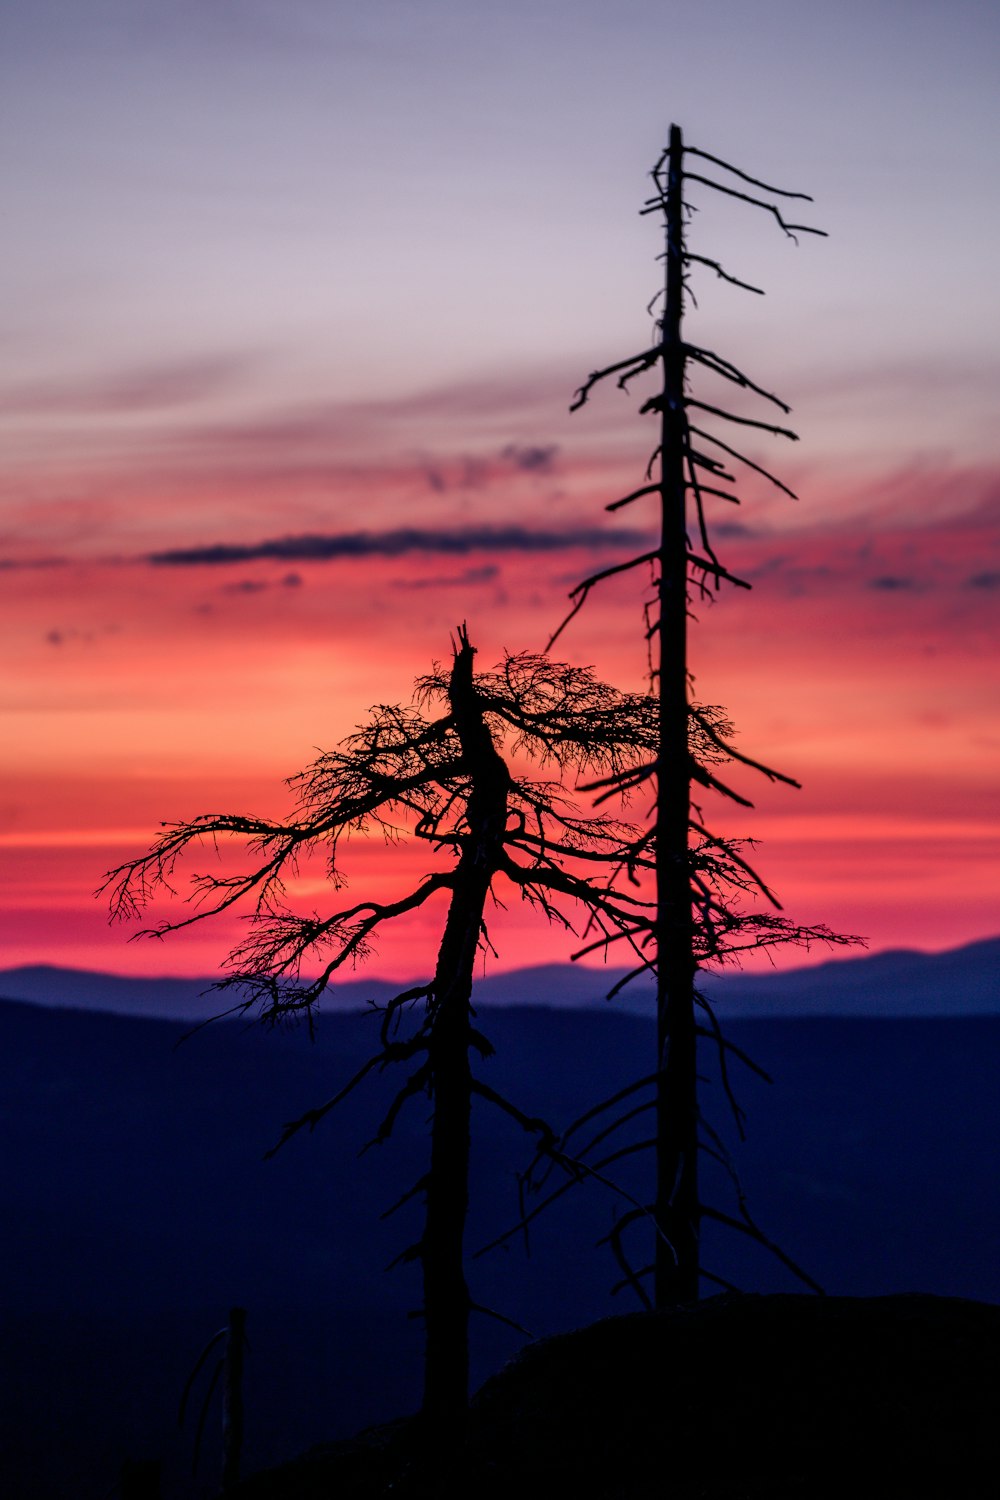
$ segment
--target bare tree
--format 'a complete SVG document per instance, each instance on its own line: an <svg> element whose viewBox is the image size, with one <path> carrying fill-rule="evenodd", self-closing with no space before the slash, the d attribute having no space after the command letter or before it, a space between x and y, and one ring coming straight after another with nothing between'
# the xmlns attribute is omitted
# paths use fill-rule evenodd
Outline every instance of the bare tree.
<svg viewBox="0 0 1000 1500"><path fill-rule="evenodd" d="M421 1095L432 1099L430 1167L400 1202L423 1194L425 1209L421 1238L399 1257L421 1262L426 1340L424 1414L431 1432L455 1431L467 1400L469 1295L464 1264L472 1097L479 1096L510 1116L533 1136L542 1154L571 1174L601 1175L600 1163L580 1165L558 1147L551 1127L527 1115L478 1076L474 1064L493 1050L475 1022L471 1002L476 955L489 946L485 907L505 888L569 931L587 929L592 947L623 938L639 950L652 931L654 912L641 890L618 891L614 877L624 866L637 881L653 864L635 828L605 814L578 812L562 789L568 772L623 778L653 752L656 734L655 704L649 697L619 693L595 680L591 673L535 655L508 656L494 673L473 673L474 649L462 627L449 672L438 669L418 682L414 705L375 708L368 722L333 752L325 753L290 783L297 795L296 812L282 823L238 815L211 815L168 826L147 853L110 871L105 882L114 915L132 918L161 890L174 893L178 861L194 849L232 838L248 848L249 867L237 874L216 870L191 877L192 912L154 928L158 936L247 904L250 933L232 952L219 988L236 993L236 1010L256 1009L267 1023L312 1013L339 970L369 957L379 929L447 892L448 906L432 978L397 995L382 1008L378 1047L360 1070L328 1100L285 1127L279 1146L304 1127L311 1130L370 1073L399 1063L409 1069L374 1137L385 1142L406 1102ZM432 849L439 865L393 901L352 901L326 913L296 914L288 906L286 885L307 853L323 851L332 894L344 888L342 846L349 834L381 832L391 845L404 831ZM556 772L556 781L532 774L530 764Z"/></svg>
<svg viewBox="0 0 1000 1500"><path fill-rule="evenodd" d="M713 259L687 249L688 184L721 193L769 212L788 237L824 232L788 221L772 197L809 200L807 195L774 188L719 159L684 143L677 125L651 175L656 189L641 212L663 215L665 282L653 303L663 300L651 347L592 373L577 393L571 410L583 406L594 386L612 377L623 390L639 377L658 371L660 388L640 406L659 420L659 438L641 486L606 506L612 512L646 501L658 510L659 536L657 546L583 580L571 593L571 610L549 643L550 647L598 584L615 574L651 568L653 593L646 606L646 637L657 710L656 754L641 766L614 772L596 785L607 795L648 782L655 786L655 820L643 847L654 849L656 903L653 939L642 966L655 972L657 1025L656 1112L655 1263L635 1274L624 1258L621 1234L635 1213L617 1224L614 1243L629 1280L653 1272L656 1306L696 1299L702 1270L699 1245L702 1217L721 1219L766 1243L740 1196L740 1214L734 1219L700 1202L698 1179L699 1148L724 1157L722 1144L701 1118L698 1103L696 1053L698 1033L712 1037L725 1064L726 1047L708 1002L696 985L698 970L774 944L847 941L820 927L799 927L779 915L779 901L752 867L739 843L712 833L698 804L704 793L715 793L749 808L752 804L724 778L725 767L748 767L769 779L796 786L795 780L737 751L725 717L692 701L687 632L693 596L706 598L724 584L749 588L723 565L713 546L707 515L710 500L739 504L734 466L750 471L795 499L790 487L716 432L717 423L794 441L788 427L733 411L692 393L690 377L698 372L734 386L787 414L790 408L724 357L685 338L683 323L692 269L703 266L734 286L760 293ZM742 899L750 893L765 899L770 911L749 909Z"/></svg>

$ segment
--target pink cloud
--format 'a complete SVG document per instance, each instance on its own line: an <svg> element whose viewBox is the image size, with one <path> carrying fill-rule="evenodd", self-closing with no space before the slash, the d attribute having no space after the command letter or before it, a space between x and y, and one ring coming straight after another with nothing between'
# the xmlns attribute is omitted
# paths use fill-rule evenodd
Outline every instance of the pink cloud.
<svg viewBox="0 0 1000 1500"><path fill-rule="evenodd" d="M249 353L231 353L166 363L158 363L60 380L38 381L23 386L10 385L2 392L2 403L9 416L114 418L122 415L209 404L220 396L240 389L247 377L261 366L261 356Z"/></svg>

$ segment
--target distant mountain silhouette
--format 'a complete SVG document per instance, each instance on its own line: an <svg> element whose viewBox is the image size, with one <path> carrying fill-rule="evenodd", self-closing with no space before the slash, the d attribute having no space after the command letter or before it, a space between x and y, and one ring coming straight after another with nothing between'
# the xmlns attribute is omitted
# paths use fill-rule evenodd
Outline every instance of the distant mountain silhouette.
<svg viewBox="0 0 1000 1500"><path fill-rule="evenodd" d="M768 974L731 974L710 980L705 988L719 1003L720 1014L744 1015L891 1016L977 1015L1000 1014L1000 936L934 954L904 949L831 960L816 966Z"/></svg>
<svg viewBox="0 0 1000 1500"><path fill-rule="evenodd" d="M702 985L722 1016L909 1016L1000 1014L1000 940L998 936L934 955L905 949L830 960L815 966L770 973L731 972L705 976ZM38 1004L178 1020L206 1019L233 1005L233 993L212 992L213 979L125 977L44 964L0 970L0 996ZM476 1003L491 1006L542 1005L558 1009L606 1008L606 994L625 971L553 964L488 975L476 984ZM374 978L345 980L330 988L325 1005L336 1012L365 1009L371 1001L384 1002L405 985ZM613 1002L614 1008L639 1015L652 1013L652 984L635 981Z"/></svg>

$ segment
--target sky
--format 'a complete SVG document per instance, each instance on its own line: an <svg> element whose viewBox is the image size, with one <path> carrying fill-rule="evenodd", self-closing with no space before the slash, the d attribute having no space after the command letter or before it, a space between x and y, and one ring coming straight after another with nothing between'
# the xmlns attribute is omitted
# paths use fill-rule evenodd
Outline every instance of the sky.
<svg viewBox="0 0 1000 1500"><path fill-rule="evenodd" d="M996 666L1000 597L997 115L1000 13L987 3L631 0L509 0L505 6L410 0L37 0L0 18L6 297L0 315L0 496L2 965L45 962L144 974L213 973L239 926L207 923L166 942L134 942L93 895L104 871L146 848L162 822L223 810L281 816L290 806L282 781L362 721L372 703L404 700L465 619L483 664L544 645L575 582L651 536L652 513L603 507L639 484L654 436L637 394L604 389L570 415L572 395L589 371L645 347L660 271L657 221L638 212L672 120L691 143L777 185L813 194L808 220L829 233L792 244L766 214L693 188L689 246L768 292L757 298L698 272L686 332L789 401L798 444L755 438L749 450L796 490L794 502L762 483L742 483L743 508L714 517L724 562L754 584L699 609L691 643L698 698L727 708L746 751L799 778L801 791L740 783L754 811L711 810L715 827L759 841L755 859L794 919L864 936L871 947L943 948L1000 932L1000 702ZM627 583L595 594L557 649L627 689L643 685L642 591ZM385 894L426 868L426 851L358 840L349 853L352 895ZM569 956L567 941L512 907L491 926L499 968ZM420 966L442 915L436 907L382 944L378 972L406 978ZM321 876L304 874L298 898L326 901Z"/></svg>

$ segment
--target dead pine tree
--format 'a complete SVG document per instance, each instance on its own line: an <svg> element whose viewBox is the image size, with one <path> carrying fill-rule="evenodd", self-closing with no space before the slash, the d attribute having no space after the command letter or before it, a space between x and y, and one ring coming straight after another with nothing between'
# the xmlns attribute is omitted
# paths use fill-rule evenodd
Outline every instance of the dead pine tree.
<svg viewBox="0 0 1000 1500"><path fill-rule="evenodd" d="M470 1053L476 1039L472 1022L472 987L490 889L503 862L512 778L488 728L473 680L473 650L464 632L454 658L448 692L453 730L468 783L465 811L467 830L459 844L447 916L436 965L430 1000L431 1022L427 1031L427 1084L434 1101L430 1167L424 1186L426 1213L419 1249L423 1270L426 1335L425 1412L431 1421L452 1422L467 1400L469 1295L464 1272L464 1236L468 1205L470 1130L473 1083Z"/></svg>
<svg viewBox="0 0 1000 1500"><path fill-rule="evenodd" d="M692 701L687 630L693 597L706 597L724 585L750 587L726 569L713 547L708 516L710 500L739 503L734 469L750 470L795 499L787 485L717 433L719 424L793 440L796 435L783 425L740 414L691 394L692 375L712 376L788 414L790 408L722 356L687 339L684 324L691 272L701 266L747 292L761 291L728 272L717 260L690 251L686 242L689 185L726 195L770 213L788 237L824 232L789 221L773 198L812 200L768 185L722 160L685 144L676 124L652 175L656 190L641 212L662 215L665 235L663 301L651 347L589 375L570 409L582 407L594 386L613 376L622 390L638 377L659 375L659 388L640 408L659 419L659 437L642 486L607 505L610 512L646 502L658 513L658 546L582 581L570 596L573 607L549 643L550 647L599 583L622 572L651 567L653 594L646 607L650 675L658 713L656 755L642 769L607 778L600 786L606 795L649 781L655 786L654 828L644 847L655 849L655 933L643 966L655 970L657 1031L654 1219L658 1228L652 1272L656 1307L697 1299L702 1268L699 1244L701 1219L711 1215L764 1240L744 1208L734 1220L701 1202L698 1179L699 1149L721 1153L719 1140L707 1141L698 1103L696 1050L699 1033L711 1036L725 1063L726 1050L714 1017L696 982L699 968L778 942L842 941L824 928L801 928L774 914L779 904L734 843L711 834L696 799L711 791L749 807L751 802L720 778L719 765L749 766L773 781L797 782L735 750L725 717ZM752 891L771 903L772 913L749 912L740 900ZM623 1257L620 1221L615 1246Z"/></svg>
<svg viewBox="0 0 1000 1500"><path fill-rule="evenodd" d="M601 1163L579 1164L558 1147L554 1130L493 1089L476 1068L493 1050L474 1019L473 982L477 958L492 948L486 925L486 905L518 897L570 932L596 924L608 943L621 935L638 946L654 921L650 901L637 892L615 890L616 873L624 861L649 872L652 862L636 847L637 829L612 817L577 811L562 786L568 772L620 776L647 758L655 746L655 710L648 696L619 693L582 670L536 655L507 656L494 672L474 673L474 648L462 626L450 665L419 680L413 706L378 706L364 726L289 782L298 797L296 811L283 823L235 815L211 815L166 827L149 852L110 871L105 882L114 915L132 917L160 892L174 893L179 860L198 847L217 852L221 842L234 839L249 855L240 873L215 869L191 876L192 912L151 929L158 937L238 906L248 907L249 935L230 953L220 990L236 992L236 1011L256 1010L267 1024L313 1014L339 971L369 957L380 929L442 895L448 902L433 975L380 1007L379 1044L363 1067L328 1100L286 1125L275 1151L303 1129L311 1130L373 1071L400 1065L407 1071L371 1144L386 1142L408 1100L431 1099L430 1166L394 1208L422 1196L425 1210L419 1238L396 1259L421 1264L425 1334L424 1429L442 1454L460 1429L467 1403L469 1315L478 1309L466 1281L464 1239L469 1193L470 1118L474 1097L502 1110L529 1133L542 1157L568 1175L602 1178ZM288 888L299 863L313 853L324 857L332 896L345 886L343 847L349 838L369 832L385 836L387 867L401 835L422 841L437 866L394 899L348 902L302 916L290 909ZM557 777L534 775L532 765Z"/></svg>

